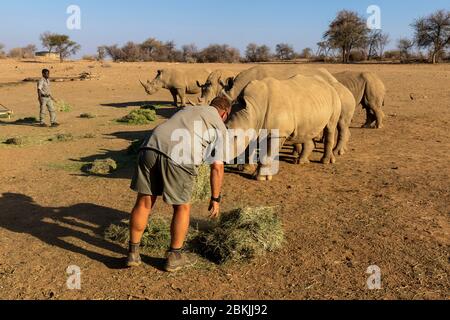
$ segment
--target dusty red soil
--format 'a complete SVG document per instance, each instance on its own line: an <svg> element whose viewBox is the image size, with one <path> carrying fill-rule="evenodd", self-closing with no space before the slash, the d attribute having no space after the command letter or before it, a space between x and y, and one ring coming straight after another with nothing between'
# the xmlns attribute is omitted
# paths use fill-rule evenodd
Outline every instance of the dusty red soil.
<svg viewBox="0 0 450 320"><path fill-rule="evenodd" d="M170 93L163 91L152 97L146 96L137 79L153 78L155 70L166 64L112 64L107 69L96 63L80 62L50 65L55 76L69 76L88 70L100 75L100 80L53 84L55 96L74 105L71 112L59 114L60 128L52 129L12 124L4 119L0 125L0 139L18 136L28 137L31 142L22 147L0 146L0 299L342 299L448 299L450 295L449 274L450 133L450 65L359 65L355 66L325 65L330 71L369 70L378 73L388 89L385 111L387 116L383 130L359 129L364 120L362 111L358 110L352 130L351 151L331 167L315 163L301 167L283 161L280 174L270 183L258 183L238 174L226 174L224 211L240 205L275 205L284 225L287 239L283 249L247 264L220 267L212 264L173 275L161 271L161 257L145 257L146 264L140 269L123 270L120 263L125 253L124 248L103 240L102 230L111 223L127 217L136 196L128 189L132 164L108 177L92 177L82 173L77 162L122 155L132 139L140 137L153 127L123 126L113 121L148 101L171 102ZM0 102L15 110L16 119L39 114L35 86L28 84L0 87ZM41 69L47 65L0 60L0 83L15 82L27 77L38 76ZM66 267L76 265L82 269L82 291L71 291L66 288ZM372 265L380 266L382 274L382 290L368 290L366 269ZM43 142L57 133L72 133L76 139L71 142ZM193 216L196 221L207 218L206 205L195 205ZM159 202L154 214L169 217L171 208ZM211 65L210 68L224 67L242 70L249 65ZM83 112L94 113L98 118L88 120L77 118ZM170 108L160 111L160 123L173 112ZM80 138L88 133L97 134L95 139ZM176 65L181 68L197 68L195 65Z"/></svg>

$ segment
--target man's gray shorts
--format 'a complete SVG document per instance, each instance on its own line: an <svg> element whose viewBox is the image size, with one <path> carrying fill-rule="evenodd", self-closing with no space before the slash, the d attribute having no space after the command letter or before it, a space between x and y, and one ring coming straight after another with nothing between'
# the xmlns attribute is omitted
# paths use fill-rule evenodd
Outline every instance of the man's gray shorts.
<svg viewBox="0 0 450 320"><path fill-rule="evenodd" d="M182 168L165 155L155 150L148 149L141 151L138 157L138 163L135 174L132 181L131 189L143 195L162 196L165 202L170 205L181 205L190 203L193 191L195 181L195 177Z"/></svg>

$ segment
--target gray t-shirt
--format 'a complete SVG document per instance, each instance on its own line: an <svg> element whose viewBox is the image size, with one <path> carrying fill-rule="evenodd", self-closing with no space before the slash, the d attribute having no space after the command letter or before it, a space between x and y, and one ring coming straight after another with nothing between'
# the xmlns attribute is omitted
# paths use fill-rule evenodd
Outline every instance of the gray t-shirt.
<svg viewBox="0 0 450 320"><path fill-rule="evenodd" d="M216 108L209 106L197 106L195 107L187 107L183 110L178 112L170 119L156 128L141 148L156 150L167 156L178 165L193 175L197 175L199 166L206 162L210 164L217 162L227 162L229 143L227 129Z"/></svg>

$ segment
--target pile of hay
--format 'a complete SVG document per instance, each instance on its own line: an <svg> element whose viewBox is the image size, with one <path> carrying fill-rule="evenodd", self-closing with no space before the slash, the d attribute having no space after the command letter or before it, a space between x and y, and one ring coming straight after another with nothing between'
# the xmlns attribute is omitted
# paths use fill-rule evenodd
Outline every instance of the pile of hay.
<svg viewBox="0 0 450 320"><path fill-rule="evenodd" d="M96 175L107 175L113 172L118 169L118 167L117 162L110 158L106 159L95 160L92 164L88 165L87 169L86 169L88 173Z"/></svg>
<svg viewBox="0 0 450 320"><path fill-rule="evenodd" d="M72 110L72 106L71 105L67 103L62 100L60 102L59 100L56 104L57 107L59 112L70 112Z"/></svg>
<svg viewBox="0 0 450 320"><path fill-rule="evenodd" d="M92 119L96 118L96 116L90 113L82 113L80 116L80 118L85 119Z"/></svg>
<svg viewBox="0 0 450 320"><path fill-rule="evenodd" d="M118 120L118 122L123 123L134 125L144 125L149 124L155 121L157 117L155 110L140 109L139 110L135 110L126 116Z"/></svg>
<svg viewBox="0 0 450 320"><path fill-rule="evenodd" d="M200 252L209 259L218 263L222 263L243 261L252 259L258 256L264 255L267 251L271 252L281 248L284 241L284 232L281 221L278 216L274 213L274 209L269 207L262 207L256 208L249 207L238 209L223 215L215 227L199 235Z"/></svg>
<svg viewBox="0 0 450 320"><path fill-rule="evenodd" d="M210 199L211 195L211 191L210 174L211 171L210 166L206 165L201 165L203 166L200 166L198 175L195 182L193 190L192 198L191 198L193 203L205 201Z"/></svg>
<svg viewBox="0 0 450 320"><path fill-rule="evenodd" d="M25 143L25 139L22 137L16 137L12 138L8 138L4 143L8 145L14 145L18 146L26 144Z"/></svg>
<svg viewBox="0 0 450 320"><path fill-rule="evenodd" d="M72 141L74 140L74 136L72 134L68 133L69 134L58 134L53 138L49 140L53 141L64 142Z"/></svg>
<svg viewBox="0 0 450 320"><path fill-rule="evenodd" d="M219 264L223 264L231 262L244 262L278 249L284 244L284 232L281 221L274 212L273 208L263 207L259 208L241 208L225 214L216 224L210 224L206 230L191 229L185 246L190 250L209 260ZM170 222L163 219L151 219L142 239L142 246L145 251L152 252L166 250L170 247ZM121 223L109 226L105 232L105 239L127 246L129 241L129 221L122 221Z"/></svg>

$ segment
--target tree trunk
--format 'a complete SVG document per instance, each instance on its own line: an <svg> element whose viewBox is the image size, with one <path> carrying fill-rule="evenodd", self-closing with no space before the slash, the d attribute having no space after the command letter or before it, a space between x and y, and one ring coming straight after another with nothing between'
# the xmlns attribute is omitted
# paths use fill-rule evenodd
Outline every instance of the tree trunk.
<svg viewBox="0 0 450 320"><path fill-rule="evenodd" d="M433 52L432 57L432 64L436 64L437 56L437 52Z"/></svg>

